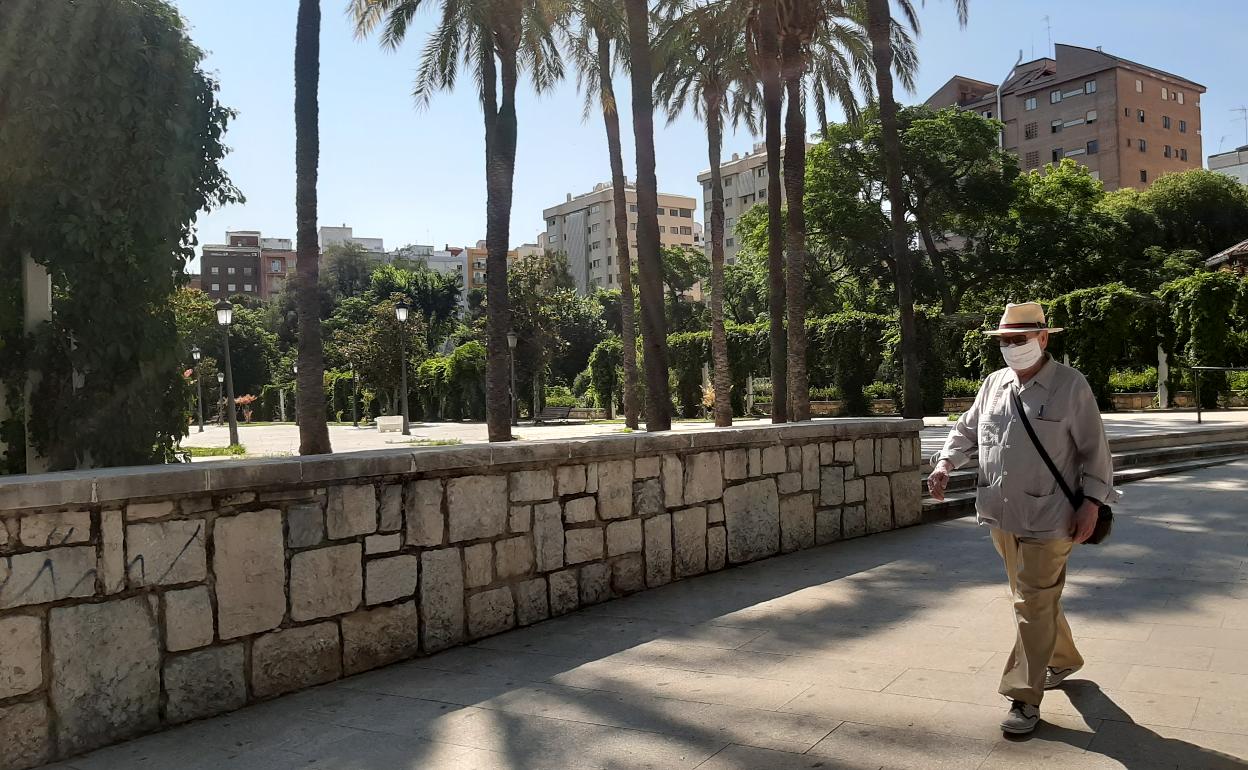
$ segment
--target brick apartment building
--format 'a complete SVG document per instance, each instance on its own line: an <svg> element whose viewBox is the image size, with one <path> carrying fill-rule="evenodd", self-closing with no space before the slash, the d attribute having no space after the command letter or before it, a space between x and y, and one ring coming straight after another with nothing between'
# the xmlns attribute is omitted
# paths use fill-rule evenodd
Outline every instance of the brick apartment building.
<svg viewBox="0 0 1248 770"><path fill-rule="evenodd" d="M267 300L280 293L294 273L296 264L296 255L290 239L262 237L260 231L227 231L225 244L207 244L203 246L198 287L215 299L227 298L241 294Z"/></svg>
<svg viewBox="0 0 1248 770"><path fill-rule="evenodd" d="M1188 79L1094 49L1058 44L1053 58L1043 58L1017 65L997 91L999 85L956 75L926 101L927 106L938 109L955 105L1004 122L1003 148L1017 154L1023 171L1032 171L1067 157L1089 168L1109 191L1123 187L1143 188L1163 174L1202 167L1200 96L1207 88Z"/></svg>

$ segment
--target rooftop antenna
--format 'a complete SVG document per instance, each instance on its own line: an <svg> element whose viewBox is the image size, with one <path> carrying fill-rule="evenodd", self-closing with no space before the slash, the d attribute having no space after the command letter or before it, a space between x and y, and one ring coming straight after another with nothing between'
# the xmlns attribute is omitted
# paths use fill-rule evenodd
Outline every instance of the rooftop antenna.
<svg viewBox="0 0 1248 770"><path fill-rule="evenodd" d="M1046 25L1046 31L1048 43L1048 47L1046 49L1046 56L1052 55L1055 56L1055 52L1052 51L1053 47L1051 29L1051 21L1050 16L1046 15L1042 18Z"/></svg>
<svg viewBox="0 0 1248 770"><path fill-rule="evenodd" d="M1248 145L1248 107L1243 106L1236 108L1232 108L1231 111L1239 113L1239 117L1234 120L1238 121L1243 121L1245 124L1245 144Z"/></svg>

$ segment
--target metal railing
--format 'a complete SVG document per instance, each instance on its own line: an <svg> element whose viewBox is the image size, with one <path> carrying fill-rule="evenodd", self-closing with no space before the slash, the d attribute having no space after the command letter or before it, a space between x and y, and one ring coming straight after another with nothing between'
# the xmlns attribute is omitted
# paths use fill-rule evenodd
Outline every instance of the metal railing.
<svg viewBox="0 0 1248 770"><path fill-rule="evenodd" d="M1201 372L1248 372L1248 367L1227 367L1205 366L1189 366L1183 367L1193 372L1194 378L1194 394L1197 418L1198 424L1202 423L1201 388Z"/></svg>

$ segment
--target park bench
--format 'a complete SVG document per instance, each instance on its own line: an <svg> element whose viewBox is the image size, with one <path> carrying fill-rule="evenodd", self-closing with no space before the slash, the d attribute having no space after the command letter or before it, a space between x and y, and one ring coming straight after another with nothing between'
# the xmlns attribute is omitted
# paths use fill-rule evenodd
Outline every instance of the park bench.
<svg viewBox="0 0 1248 770"><path fill-rule="evenodd" d="M377 428L379 433L392 432L401 432L403 420L402 416L379 416L376 420Z"/></svg>
<svg viewBox="0 0 1248 770"><path fill-rule="evenodd" d="M567 420L573 407L565 407L547 406L539 414L539 421L550 421Z"/></svg>

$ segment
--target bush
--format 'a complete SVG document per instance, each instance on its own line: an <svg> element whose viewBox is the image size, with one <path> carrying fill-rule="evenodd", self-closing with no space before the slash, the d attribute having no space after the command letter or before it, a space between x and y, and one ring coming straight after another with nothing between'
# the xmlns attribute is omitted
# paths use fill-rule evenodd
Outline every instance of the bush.
<svg viewBox="0 0 1248 770"><path fill-rule="evenodd" d="M1111 372L1109 379L1111 392L1118 393L1134 393L1155 392L1157 388L1157 373L1155 368L1150 367L1142 370L1115 370Z"/></svg>
<svg viewBox="0 0 1248 770"><path fill-rule="evenodd" d="M813 401L841 401L841 393L838 387L833 386L829 387L812 388L810 392L810 399Z"/></svg>
<svg viewBox="0 0 1248 770"><path fill-rule="evenodd" d="M1228 374L1228 385L1231 391L1242 394L1248 394L1248 372L1232 372Z"/></svg>
<svg viewBox="0 0 1248 770"><path fill-rule="evenodd" d="M963 378L952 378L945 381L944 388L944 396L947 398L960 398L973 397L977 395L980 387L980 383L974 380Z"/></svg>
<svg viewBox="0 0 1248 770"><path fill-rule="evenodd" d="M863 393L868 399L877 400L883 400L896 399L899 394L899 389L897 385L875 381L863 388Z"/></svg>
<svg viewBox="0 0 1248 770"><path fill-rule="evenodd" d="M545 404L549 407L577 407L582 405L567 386L552 386L545 389Z"/></svg>

